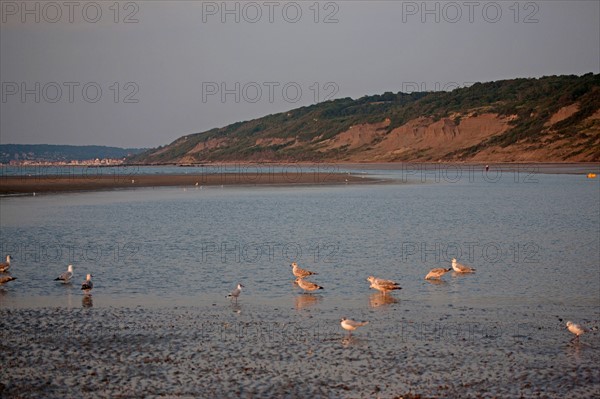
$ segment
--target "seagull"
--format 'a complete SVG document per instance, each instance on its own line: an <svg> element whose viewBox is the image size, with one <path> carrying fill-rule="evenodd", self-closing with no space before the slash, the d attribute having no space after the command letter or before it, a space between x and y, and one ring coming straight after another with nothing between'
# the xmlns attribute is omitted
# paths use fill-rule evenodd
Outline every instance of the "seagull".
<svg viewBox="0 0 600 399"><path fill-rule="evenodd" d="M307 270L303 269L299 267L298 266L296 262L293 262L291 265L293 269L292 271L295 277L304 278L309 276L312 275L317 275L317 273Z"/></svg>
<svg viewBox="0 0 600 399"><path fill-rule="evenodd" d="M370 276L366 279L371 283L370 287L382 292L384 295L389 291L398 290L402 288L395 282L391 280L380 279L373 276Z"/></svg>
<svg viewBox="0 0 600 399"><path fill-rule="evenodd" d="M6 283L11 281L16 280L16 277L7 276L3 276L1 277L0 278L0 285L4 285Z"/></svg>
<svg viewBox="0 0 600 399"><path fill-rule="evenodd" d="M244 286L242 284L238 283L236 288L226 297L231 298L235 298L236 303L238 298Z"/></svg>
<svg viewBox="0 0 600 399"><path fill-rule="evenodd" d="M69 283L73 275L73 267L72 265L68 265L68 270L56 278L55 277L55 281L61 281L64 283Z"/></svg>
<svg viewBox="0 0 600 399"><path fill-rule="evenodd" d="M433 279L439 279L446 273L452 270L452 268L434 268L427 274L425 278L426 280Z"/></svg>
<svg viewBox="0 0 600 399"><path fill-rule="evenodd" d="M295 281L296 284L301 288L306 291L313 291L321 289L323 289L323 287L309 281L307 281L299 277L297 277Z"/></svg>
<svg viewBox="0 0 600 399"><path fill-rule="evenodd" d="M589 331L588 330L588 329L578 324L576 324L570 321L567 321L566 325L568 329L571 333L575 334L575 336L571 341L575 340L579 340L579 336Z"/></svg>
<svg viewBox="0 0 600 399"><path fill-rule="evenodd" d="M12 259L13 258L9 255L7 255L6 260L6 262L0 263L0 272L5 273L3 272L8 272L8 271L10 268L10 262Z"/></svg>
<svg viewBox="0 0 600 399"><path fill-rule="evenodd" d="M461 273L471 273L475 272L476 269L470 267L459 263L457 261L454 257L452 260L452 267L456 272Z"/></svg>
<svg viewBox="0 0 600 399"><path fill-rule="evenodd" d="M360 322L345 318L344 316L341 320L341 327L346 330L349 331L349 338L351 335L351 331L355 331L358 327L363 326L369 323L368 321Z"/></svg>
<svg viewBox="0 0 600 399"><path fill-rule="evenodd" d="M86 293L90 293L89 292L93 287L93 283L91 279L93 276L92 274L87 274L86 279L82 284L81 289L82 290L86 291Z"/></svg>

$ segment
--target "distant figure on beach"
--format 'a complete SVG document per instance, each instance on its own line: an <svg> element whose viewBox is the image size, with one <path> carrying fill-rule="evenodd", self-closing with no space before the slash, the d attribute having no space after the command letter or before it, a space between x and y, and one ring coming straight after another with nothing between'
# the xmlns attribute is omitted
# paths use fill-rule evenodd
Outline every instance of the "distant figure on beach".
<svg viewBox="0 0 600 399"><path fill-rule="evenodd" d="M230 298L234 298L236 303L237 303L237 299L239 296L244 286L240 283L238 283L236 288L226 297Z"/></svg>
<svg viewBox="0 0 600 399"><path fill-rule="evenodd" d="M489 165L486 164L485 167L485 171L488 172L489 170Z"/></svg>
<svg viewBox="0 0 600 399"><path fill-rule="evenodd" d="M8 271L10 268L10 262L12 259L11 255L7 255L6 260L6 262L0 263L0 272L3 273L8 272Z"/></svg>

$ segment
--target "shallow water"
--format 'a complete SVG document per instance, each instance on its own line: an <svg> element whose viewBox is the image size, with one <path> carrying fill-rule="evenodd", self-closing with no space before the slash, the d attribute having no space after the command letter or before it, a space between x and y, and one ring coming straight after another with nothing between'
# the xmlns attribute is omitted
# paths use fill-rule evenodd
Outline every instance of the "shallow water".
<svg viewBox="0 0 600 399"><path fill-rule="evenodd" d="M323 187L220 187L180 189L168 188L129 190L0 199L2 256L10 253L14 259L11 272L18 280L4 287L2 306L29 306L29 298L43 297L44 303L59 301L77 292L86 273L93 273L97 303L137 304L152 296L168 305L171 300L195 303L198 298L219 300L240 280L247 287L243 295L246 301L292 300L297 292L291 285L291 261L319 273L313 280L326 287L322 294L330 301L344 301L360 298L369 293L366 277L371 274L400 281L403 289L399 297L436 302L479 303L510 303L584 305L597 305L600 290L599 243L599 180L567 175L538 175L533 182L515 182L512 177L495 182L462 180L452 183L427 175L425 183ZM444 285L433 285L422 278L432 267L448 267L453 257L478 269L476 274L468 276L446 276ZM71 263L75 266L74 284L66 287L51 281Z"/></svg>
<svg viewBox="0 0 600 399"><path fill-rule="evenodd" d="M267 388L269 379L285 370L288 377L280 386L302 379L303 358L288 352L291 340L287 326L301 326L301 351L311 351L330 372L323 374L323 392L316 385L301 394L370 397L376 392L387 397L410 391L449 397L479 395L496 392L500 396L534 396L550 385L549 397L573 394L592 397L600 393L599 337L596 331L583 337L581 345L572 344L563 323L572 318L594 328L600 325L600 181L579 175L504 175L497 179L429 173L421 176L401 171L369 171L374 175L396 178L395 184L294 187L224 187L143 189L0 199L2 256L9 253L14 257L11 274L19 279L0 288L2 319L21 319L9 328L9 338L16 340L21 329L31 335L32 319L52 319L57 310L70 324L87 311L112 334L129 336L123 325L151 331L153 320L165 320L178 312L189 312L195 322L221 330L223 323L250 326L249 339L223 338L223 331L207 336L211 356L231 356L232 347L254 357L253 345L285 357L247 388L250 396L281 396ZM317 295L304 295L293 285L290 263L294 261L320 274L310 279L326 288ZM448 273L438 285L422 279L432 267L449 267L452 257L477 269L476 274L460 276ZM366 277L370 275L397 280L403 288L386 299L369 288ZM356 332L356 340L345 342L338 318L345 316L371 321L369 325ZM73 263L76 275L73 284L63 285L51 280ZM93 273L95 286L91 297L84 297L79 289L86 273ZM246 285L236 307L225 297L238 281ZM174 317L175 328L197 332L198 326ZM398 373L407 377L388 386L370 383L378 378L393 380ZM555 372L566 363L574 376ZM473 373L467 381L457 383L464 372ZM183 338L166 336L165 346ZM164 334L155 331L149 333L160 341ZM61 337L51 337L52 344L60 345ZM341 355L345 366L336 366ZM92 333L77 332L80 338ZM236 344L221 346L230 339Z"/></svg>

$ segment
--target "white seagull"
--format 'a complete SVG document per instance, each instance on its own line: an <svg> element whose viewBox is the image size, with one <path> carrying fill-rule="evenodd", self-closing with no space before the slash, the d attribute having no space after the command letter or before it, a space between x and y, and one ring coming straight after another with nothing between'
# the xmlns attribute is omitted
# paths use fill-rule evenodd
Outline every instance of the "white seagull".
<svg viewBox="0 0 600 399"><path fill-rule="evenodd" d="M16 277L7 276L3 276L1 277L0 278L0 285L4 285L6 283L11 281L16 280Z"/></svg>
<svg viewBox="0 0 600 399"><path fill-rule="evenodd" d="M578 324L576 324L571 321L567 321L566 325L568 329L571 333L575 334L575 336L571 341L575 340L579 340L579 336L589 331L588 329Z"/></svg>
<svg viewBox="0 0 600 399"><path fill-rule="evenodd" d="M457 261L454 257L452 260L452 267L455 272L460 273L471 273L475 272L476 269L470 267L457 262Z"/></svg>
<svg viewBox="0 0 600 399"><path fill-rule="evenodd" d="M341 327L346 330L349 331L349 336L351 336L351 332L355 330L359 327L363 326L369 323L368 321L359 322L343 317L341 320Z"/></svg>
<svg viewBox="0 0 600 399"><path fill-rule="evenodd" d="M91 279L93 276L92 274L87 274L86 279L82 284L81 289L82 290L84 290L87 294L93 287L93 283Z"/></svg>
<svg viewBox="0 0 600 399"><path fill-rule="evenodd" d="M438 280L446 273L452 270L452 268L434 268L426 275L425 279L427 280L434 279L438 279Z"/></svg>
<svg viewBox="0 0 600 399"><path fill-rule="evenodd" d="M55 281L62 281L62 283L69 283L73 275L73 267L72 265L68 265L68 270L60 275L56 278L55 277Z"/></svg>
<svg viewBox="0 0 600 399"><path fill-rule="evenodd" d="M235 298L236 303L238 298L244 286L240 283L238 283L236 288L226 297L231 298Z"/></svg>
<svg viewBox="0 0 600 399"><path fill-rule="evenodd" d="M0 271L1 273L8 272L8 271L10 268L10 262L12 259L13 258L9 255L7 255L6 260L6 262L0 263Z"/></svg>
<svg viewBox="0 0 600 399"><path fill-rule="evenodd" d="M296 262L293 262L291 265L293 269L292 270L294 276L296 277L303 278L307 277L311 275L317 275L317 273L307 270L303 269L298 266Z"/></svg>

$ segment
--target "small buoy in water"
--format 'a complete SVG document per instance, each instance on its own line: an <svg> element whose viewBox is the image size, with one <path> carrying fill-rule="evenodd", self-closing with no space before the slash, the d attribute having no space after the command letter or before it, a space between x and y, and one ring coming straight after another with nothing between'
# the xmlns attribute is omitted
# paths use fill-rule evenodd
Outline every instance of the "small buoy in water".
<svg viewBox="0 0 600 399"><path fill-rule="evenodd" d="M587 178L593 179L591 178L595 178L598 176L594 173L589 173L587 174Z"/></svg>

